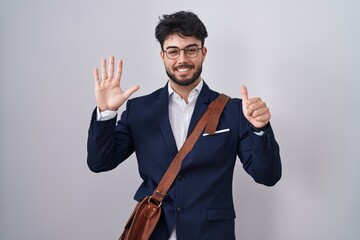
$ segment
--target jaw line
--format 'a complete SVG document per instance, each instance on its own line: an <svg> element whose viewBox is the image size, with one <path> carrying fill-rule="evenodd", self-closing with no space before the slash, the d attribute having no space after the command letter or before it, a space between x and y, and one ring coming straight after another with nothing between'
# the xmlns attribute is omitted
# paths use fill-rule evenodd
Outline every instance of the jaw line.
<svg viewBox="0 0 360 240"><path fill-rule="evenodd" d="M195 69L195 71L192 76L189 76L189 78L185 77L177 78L175 74L176 73L182 74L173 68L173 72L172 73L165 68L165 71L169 78L176 84L183 86L188 86L190 85L198 79L201 75L202 69L202 65L200 65L199 69Z"/></svg>

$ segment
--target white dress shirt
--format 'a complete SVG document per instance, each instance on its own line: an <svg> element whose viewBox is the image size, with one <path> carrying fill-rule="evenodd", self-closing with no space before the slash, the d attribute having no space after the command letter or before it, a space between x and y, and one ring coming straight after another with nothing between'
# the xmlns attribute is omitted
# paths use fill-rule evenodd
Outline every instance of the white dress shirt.
<svg viewBox="0 0 360 240"><path fill-rule="evenodd" d="M172 130L176 143L178 150L181 148L186 139L190 122L195 106L198 97L203 85L203 80L201 80L199 84L191 91L188 97L188 103L183 99L171 88L170 84L168 84L169 100L169 119Z"/></svg>

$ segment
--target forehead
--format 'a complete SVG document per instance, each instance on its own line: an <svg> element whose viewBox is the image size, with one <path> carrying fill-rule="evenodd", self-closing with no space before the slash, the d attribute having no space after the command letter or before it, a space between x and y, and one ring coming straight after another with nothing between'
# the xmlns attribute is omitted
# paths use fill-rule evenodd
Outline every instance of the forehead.
<svg viewBox="0 0 360 240"><path fill-rule="evenodd" d="M196 38L193 36L181 36L175 33L173 34L171 34L166 37L163 44L163 48L165 49L169 47L174 47L183 48L189 45L198 44L196 45L201 46L201 41Z"/></svg>

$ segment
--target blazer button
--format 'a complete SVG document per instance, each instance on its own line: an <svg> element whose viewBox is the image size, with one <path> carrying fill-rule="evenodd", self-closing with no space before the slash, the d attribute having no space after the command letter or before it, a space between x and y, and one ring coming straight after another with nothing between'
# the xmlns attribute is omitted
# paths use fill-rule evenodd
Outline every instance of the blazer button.
<svg viewBox="0 0 360 240"><path fill-rule="evenodd" d="M267 139L266 143L267 142L266 146L269 150L271 147L271 137L269 132L266 136L266 141Z"/></svg>
<svg viewBox="0 0 360 240"><path fill-rule="evenodd" d="M178 177L177 177L179 181L184 181L185 179L184 175L178 175Z"/></svg>
<svg viewBox="0 0 360 240"><path fill-rule="evenodd" d="M182 213L183 212L183 208L180 206L179 205L176 209L177 214L178 213Z"/></svg>

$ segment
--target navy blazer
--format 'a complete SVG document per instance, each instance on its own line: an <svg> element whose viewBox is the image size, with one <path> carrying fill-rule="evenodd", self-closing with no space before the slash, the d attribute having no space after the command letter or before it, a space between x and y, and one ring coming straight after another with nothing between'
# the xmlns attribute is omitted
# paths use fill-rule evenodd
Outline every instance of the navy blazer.
<svg viewBox="0 0 360 240"><path fill-rule="evenodd" d="M162 216L150 239L167 240L175 224L178 240L203 240L235 239L234 223L235 215L232 192L233 171L237 155L246 171L256 182L269 186L273 185L281 178L281 164L278 145L270 125L262 136L255 135L250 129L250 124L245 118L242 111L242 103L240 99L230 99L221 116L217 130L229 129L229 131L209 136L200 136L192 151L184 158L178 178L174 182L162 204ZM117 124L115 119L104 121L96 121L96 112L94 111L89 129L88 142L88 167L96 173L113 169L135 152L139 168L139 173L143 181L133 198L138 201L147 195L151 195L178 151L176 145L170 125L168 111L168 91L166 86L148 95L128 100L126 108ZM195 106L189 128L190 133L208 106L219 94L211 89L204 83Z"/></svg>

